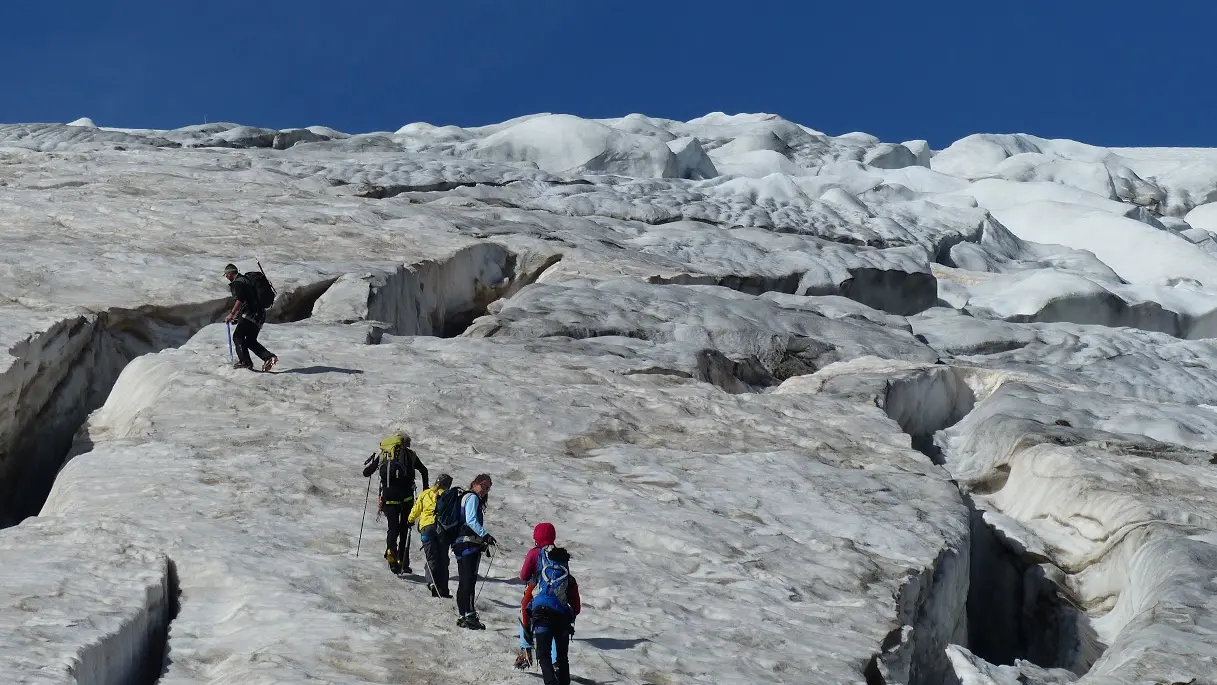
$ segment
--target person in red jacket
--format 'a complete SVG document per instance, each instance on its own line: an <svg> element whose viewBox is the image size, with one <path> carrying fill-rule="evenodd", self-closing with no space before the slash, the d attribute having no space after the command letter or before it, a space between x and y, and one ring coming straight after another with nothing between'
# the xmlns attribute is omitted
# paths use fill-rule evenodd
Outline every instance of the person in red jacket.
<svg viewBox="0 0 1217 685"><path fill-rule="evenodd" d="M533 532L534 546L526 555L519 573L519 578L528 582L521 606L520 631L520 650L514 665L516 669L523 670L531 667L534 663L533 638L528 613L528 605L531 601L534 584L533 578L537 570L537 562L541 549L556 542L556 529L552 523L543 522L536 525ZM554 645L551 657L556 660L556 645Z"/></svg>
<svg viewBox="0 0 1217 685"><path fill-rule="evenodd" d="M574 633L574 622L581 610L578 583L569 570L570 555L565 548L549 545L539 549L536 564L537 569L532 586L533 595L527 606L530 625L534 636L538 658L545 685L570 685L568 657L569 640Z"/></svg>
<svg viewBox="0 0 1217 685"><path fill-rule="evenodd" d="M542 522L535 526L533 536L535 545L527 554L521 567L519 575L520 579L528 582L521 605L520 632L520 651L516 659L515 668L522 670L531 667L534 662L532 619L529 615L543 552L553 551L556 540L556 530L552 523ZM574 616L578 614L581 608L577 584L572 576L567 586L567 598L572 612L569 632L573 632ZM565 670L565 649L560 660L558 650L560 640L550 639L549 641L550 664L558 663ZM563 645L568 646L569 633Z"/></svg>

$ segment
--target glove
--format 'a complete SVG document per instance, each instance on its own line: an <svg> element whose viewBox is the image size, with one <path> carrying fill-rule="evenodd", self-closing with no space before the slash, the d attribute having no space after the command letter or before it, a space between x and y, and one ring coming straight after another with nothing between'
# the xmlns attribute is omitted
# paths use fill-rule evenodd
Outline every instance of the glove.
<svg viewBox="0 0 1217 685"><path fill-rule="evenodd" d="M497 546L497 541L493 535L488 534L481 537L481 541L483 545L490 546Z"/></svg>

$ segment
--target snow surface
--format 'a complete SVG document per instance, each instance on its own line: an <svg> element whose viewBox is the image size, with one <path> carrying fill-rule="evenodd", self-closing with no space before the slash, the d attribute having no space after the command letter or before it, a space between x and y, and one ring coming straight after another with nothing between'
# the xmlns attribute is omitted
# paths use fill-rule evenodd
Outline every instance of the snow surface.
<svg viewBox="0 0 1217 685"><path fill-rule="evenodd" d="M220 122L169 130L99 128L91 122L0 125L0 394L0 526L0 682L65 683L527 682L511 668L520 584L512 579L538 521L551 520L572 551L585 605L571 654L578 683L1068 683L1212 682L1217 651L1213 454L1217 453L1217 222L1217 151L1112 149L1021 134L976 134L935 152L924 141L886 142L860 131L833 136L771 115L714 113L684 123L636 114L598 121L547 112L471 129L414 122L395 131L350 134L322 126L277 130ZM503 545L477 601L487 632L457 630L452 604L388 573L380 556L384 525L368 515L358 556L362 458L395 426L407 427L432 474L494 476L487 525ZM223 264L255 269L259 259L281 293L261 340L281 358L276 375L228 369Z"/></svg>

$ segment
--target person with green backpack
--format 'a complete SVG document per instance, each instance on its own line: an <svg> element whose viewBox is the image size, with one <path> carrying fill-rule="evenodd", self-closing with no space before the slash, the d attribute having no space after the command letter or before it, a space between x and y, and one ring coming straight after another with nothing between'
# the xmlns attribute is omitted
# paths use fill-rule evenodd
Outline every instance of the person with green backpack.
<svg viewBox="0 0 1217 685"><path fill-rule="evenodd" d="M371 455L364 463L363 476L370 478L373 473L379 471L380 486L377 511L384 513L388 521L385 558L393 574L410 574L408 538L409 530L408 515L414 504L415 481L414 472L418 471L422 478L424 489L429 488L427 468L410 447L410 436L403 430L390 435L381 441L378 452Z"/></svg>

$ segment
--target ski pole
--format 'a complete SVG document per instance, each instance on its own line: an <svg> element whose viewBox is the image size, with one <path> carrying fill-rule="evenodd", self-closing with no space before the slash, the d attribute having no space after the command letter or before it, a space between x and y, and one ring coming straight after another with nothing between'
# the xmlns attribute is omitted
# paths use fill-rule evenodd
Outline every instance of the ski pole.
<svg viewBox="0 0 1217 685"><path fill-rule="evenodd" d="M366 511L367 505L370 495L371 476L369 474L367 491L365 495L365 502L363 510L363 514L361 517L361 525L357 544L356 557L358 557L364 523L366 520Z"/></svg>
<svg viewBox="0 0 1217 685"><path fill-rule="evenodd" d="M226 322L226 326L228 335L228 340L230 355L230 363L234 361L233 356L233 345L231 329L231 322Z"/></svg>

